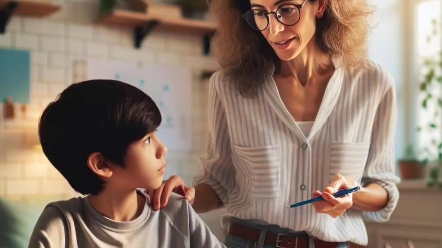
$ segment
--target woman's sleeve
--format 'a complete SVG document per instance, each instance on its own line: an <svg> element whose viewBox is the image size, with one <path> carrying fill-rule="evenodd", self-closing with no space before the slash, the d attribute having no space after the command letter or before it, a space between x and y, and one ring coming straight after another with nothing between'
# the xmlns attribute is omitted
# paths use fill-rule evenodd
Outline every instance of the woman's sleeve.
<svg viewBox="0 0 442 248"><path fill-rule="evenodd" d="M206 184L210 186L214 189L224 205L228 203L229 199L229 193L234 186L235 178L235 172L231 158L231 148L226 114L221 97L220 91L224 92L229 87L223 87L225 82L221 79L223 78L221 72L217 72L210 78L208 109L208 127L207 148L206 157L200 159L202 170L200 174L194 177L193 184L195 186L199 184Z"/></svg>
<svg viewBox="0 0 442 248"><path fill-rule="evenodd" d="M364 216L374 221L383 222L389 219L397 204L399 197L399 193L396 185L401 181L395 172L396 165L394 141L395 135L397 114L396 103L396 96L393 77L388 76L387 88L381 100L377 110L372 131L371 146L362 182L365 184L372 182L379 184L388 192L388 205L379 211L373 212L363 212Z"/></svg>

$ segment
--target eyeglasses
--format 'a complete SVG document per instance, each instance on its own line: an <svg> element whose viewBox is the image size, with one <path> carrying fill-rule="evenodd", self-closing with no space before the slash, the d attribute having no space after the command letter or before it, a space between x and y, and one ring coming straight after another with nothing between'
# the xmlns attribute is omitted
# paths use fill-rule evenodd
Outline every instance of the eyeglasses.
<svg viewBox="0 0 442 248"><path fill-rule="evenodd" d="M251 27L259 31L263 31L268 27L269 23L269 14L275 14L277 21L284 25L288 26L292 26L298 23L300 19L301 14L300 12L307 0L303 0L305 1L301 4L285 4L278 7L276 11L272 12L267 12L263 10L257 9L252 9L244 13L242 16Z"/></svg>

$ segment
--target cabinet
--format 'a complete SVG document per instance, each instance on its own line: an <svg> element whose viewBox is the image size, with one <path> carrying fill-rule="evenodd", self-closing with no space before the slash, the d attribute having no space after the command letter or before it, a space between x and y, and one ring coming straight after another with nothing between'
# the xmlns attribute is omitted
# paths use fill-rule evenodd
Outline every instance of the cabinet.
<svg viewBox="0 0 442 248"><path fill-rule="evenodd" d="M410 182L404 181L399 186L400 196L398 204L389 221L384 223L377 223L366 220L366 224L369 238L368 248L385 248L387 243L392 248L442 248L442 190L436 188L432 189L427 188L424 181ZM411 241L412 246L407 246L407 241Z"/></svg>

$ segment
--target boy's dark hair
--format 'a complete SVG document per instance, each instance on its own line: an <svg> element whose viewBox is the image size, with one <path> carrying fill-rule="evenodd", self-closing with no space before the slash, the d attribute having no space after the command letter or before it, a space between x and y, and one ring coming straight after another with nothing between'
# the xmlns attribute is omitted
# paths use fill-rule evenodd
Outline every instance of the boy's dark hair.
<svg viewBox="0 0 442 248"><path fill-rule="evenodd" d="M106 159L123 167L128 146L135 141L139 140L156 129L161 124L161 114L155 102L146 94L134 86L116 80L90 80L80 83L72 84L61 93L56 101L50 103L43 112L38 127L39 136L44 154L53 165L66 179L74 190L82 194L98 194L104 189L104 181L89 169L87 165L87 159L93 152L100 152Z"/></svg>

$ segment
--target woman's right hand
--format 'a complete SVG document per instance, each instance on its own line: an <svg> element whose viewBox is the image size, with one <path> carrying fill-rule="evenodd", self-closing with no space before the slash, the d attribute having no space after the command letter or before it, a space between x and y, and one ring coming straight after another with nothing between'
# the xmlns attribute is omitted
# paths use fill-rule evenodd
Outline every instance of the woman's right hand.
<svg viewBox="0 0 442 248"><path fill-rule="evenodd" d="M192 205L194 201L195 197L195 189L193 188L186 187L182 179L178 176L173 175L167 180L163 181L161 186L155 190L149 190L148 193L152 203L154 210L158 210L165 207L167 204L172 191L173 192L179 194L186 198L188 202Z"/></svg>

